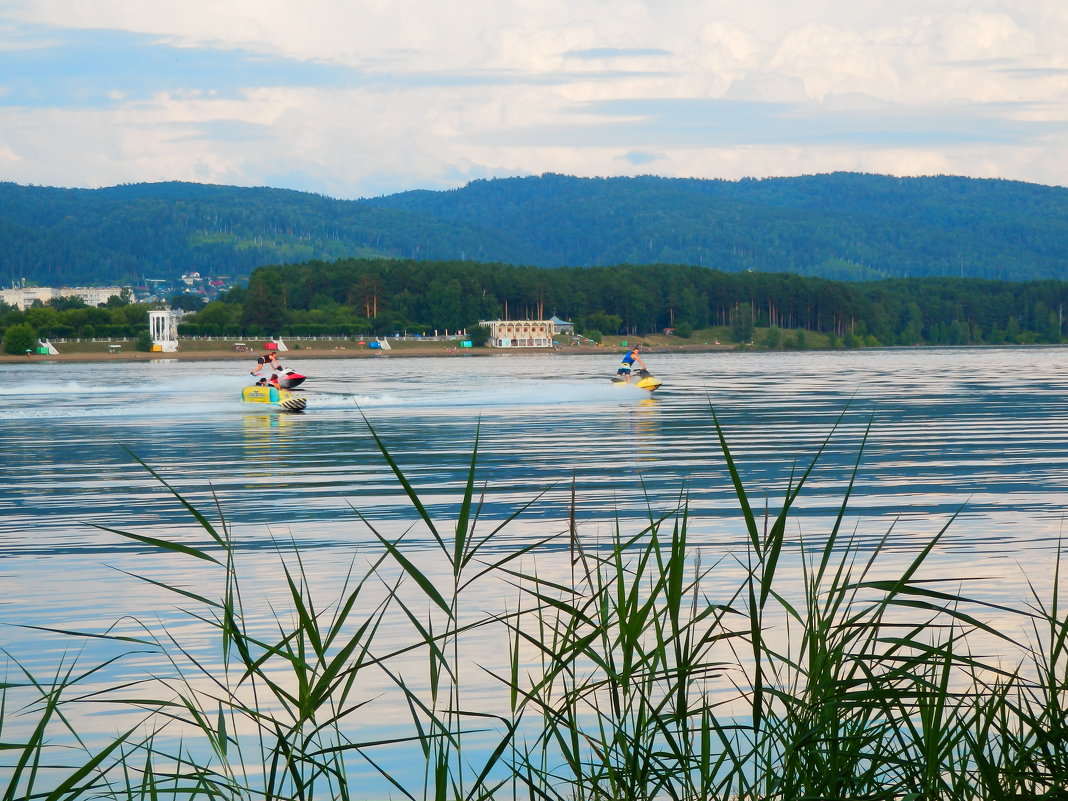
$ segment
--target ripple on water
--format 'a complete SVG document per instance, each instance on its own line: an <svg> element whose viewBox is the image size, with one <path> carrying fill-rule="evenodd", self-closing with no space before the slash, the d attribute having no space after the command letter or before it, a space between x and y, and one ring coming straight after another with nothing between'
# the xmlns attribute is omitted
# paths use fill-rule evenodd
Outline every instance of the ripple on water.
<svg viewBox="0 0 1068 801"><path fill-rule="evenodd" d="M218 592L218 571L200 560L161 553L113 534L108 527L212 547L180 502L129 455L140 457L216 523L230 528L248 565L275 578L278 543L298 542L318 583L333 587L339 571L378 547L367 523L432 559L435 547L370 434L373 426L444 532L455 518L477 436L480 531L489 532L527 503L534 504L489 543L495 549L520 548L567 530L572 508L582 537L601 542L616 528L636 533L654 515L688 504L691 544L710 560L744 549L747 540L712 414L720 422L756 511L775 508L821 448L825 449L798 503L789 549L820 542L832 528L859 456L859 468L847 516L856 541L906 558L956 516L934 558L962 574L998 573L1000 596L1026 595L1025 581L1010 562L1041 571L1055 545L1068 496L1068 419L1062 349L902 350L828 353L650 353L646 359L666 384L655 396L608 383L615 356L436 359L299 360L308 380L309 411L301 415L272 414L240 404L238 391L248 379L232 362L128 363L101 365L13 365L6 370L7 400L0 413L5 468L0 473L0 569L5 585L0 622L101 630L127 612L174 619L174 599L123 575L130 571L206 592ZM4 642L34 665L46 665L66 643L25 631ZM544 545L545 560L566 546ZM498 597L488 594L477 602L490 609Z"/></svg>

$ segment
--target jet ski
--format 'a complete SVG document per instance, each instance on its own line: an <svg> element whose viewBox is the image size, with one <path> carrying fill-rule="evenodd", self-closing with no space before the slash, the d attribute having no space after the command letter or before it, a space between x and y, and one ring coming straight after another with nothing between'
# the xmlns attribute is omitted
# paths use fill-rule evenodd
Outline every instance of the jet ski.
<svg viewBox="0 0 1068 801"><path fill-rule="evenodd" d="M289 368L280 368L273 373L277 378L279 386L283 389L290 390L294 389L306 380L305 376Z"/></svg>
<svg viewBox="0 0 1068 801"><path fill-rule="evenodd" d="M654 376L645 368L633 371L631 376L632 380L628 382L620 376L614 376L610 379L614 385L629 386L634 386L652 392L661 386L662 382Z"/></svg>
<svg viewBox="0 0 1068 801"><path fill-rule="evenodd" d="M275 408L280 411L291 412L302 412L308 403L305 397L285 389L281 389L268 385L255 385L242 388L242 402L260 404Z"/></svg>

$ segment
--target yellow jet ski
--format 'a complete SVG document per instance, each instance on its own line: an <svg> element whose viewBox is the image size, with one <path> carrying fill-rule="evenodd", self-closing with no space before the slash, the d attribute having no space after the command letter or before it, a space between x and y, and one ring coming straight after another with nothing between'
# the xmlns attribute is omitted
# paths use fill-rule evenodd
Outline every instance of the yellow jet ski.
<svg viewBox="0 0 1068 801"><path fill-rule="evenodd" d="M611 379L613 384L625 386L630 385L652 392L661 386L662 382L645 369L640 369L632 372L632 380L628 382L619 376L615 376Z"/></svg>
<svg viewBox="0 0 1068 801"><path fill-rule="evenodd" d="M262 404L276 408L280 411L291 412L300 412L304 410L307 404L306 398L300 394L284 389L280 389L267 385L255 385L242 388L242 401L248 403Z"/></svg>

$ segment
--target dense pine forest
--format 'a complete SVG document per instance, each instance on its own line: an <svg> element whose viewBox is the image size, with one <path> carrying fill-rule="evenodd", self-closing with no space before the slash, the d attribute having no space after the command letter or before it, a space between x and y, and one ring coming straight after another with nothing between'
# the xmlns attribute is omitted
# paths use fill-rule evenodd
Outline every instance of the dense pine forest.
<svg viewBox="0 0 1068 801"><path fill-rule="evenodd" d="M621 264L688 264L726 272L790 273L853 281L932 276L1023 281L1068 278L1068 189L1015 182L942 176L923 178L840 173L824 175L741 181L670 179L654 177L583 179L557 175L476 181L454 191L416 191L363 200L340 200L287 190L170 183L126 185L100 189L63 189L0 183L0 286L22 280L41 285L136 285L142 278L171 279L189 271L244 280L260 265L322 260L381 257L414 260L479 262L540 267L605 267Z"/></svg>
<svg viewBox="0 0 1068 801"><path fill-rule="evenodd" d="M862 282L842 282L783 273L731 273L686 265L655 265L552 269L480 263L369 259L353 259L260 268L246 287L233 289L224 299L207 305L181 327L187 335L288 334L388 335L401 329L414 333L471 328L480 320L501 318L542 319L554 314L573 321L588 336L658 333L670 328L683 337L709 327L728 326L738 341L749 341L757 327L777 332L800 329L830 336L829 341L847 345L953 344L1061 342L1068 281L1004 282L954 278L915 278ZM774 346L790 344L784 339L765 343Z"/></svg>
<svg viewBox="0 0 1068 801"><path fill-rule="evenodd" d="M487 318L543 319L555 314L575 323L580 334L597 341L603 336L672 333L684 340L713 328L732 341L771 348L936 344L1062 343L1068 281L1009 282L954 278L910 278L846 283L785 273L727 272L686 265L622 265L582 268L539 268L477 262L447 262L386 259L345 259L263 267L255 270L247 285L233 288L221 299L207 304L193 295L174 296L170 305L194 310L179 327L184 336L258 337L323 335L357 337L469 330ZM38 337L147 337L147 311L154 306L115 296L103 308L90 308L76 298L62 298L22 311L0 304L0 335L7 347L11 332L18 334L18 352Z"/></svg>

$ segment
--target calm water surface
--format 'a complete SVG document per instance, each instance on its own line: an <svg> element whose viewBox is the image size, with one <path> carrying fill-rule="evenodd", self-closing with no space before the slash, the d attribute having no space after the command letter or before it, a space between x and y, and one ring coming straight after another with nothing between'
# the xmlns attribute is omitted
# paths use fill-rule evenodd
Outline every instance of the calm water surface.
<svg viewBox="0 0 1068 801"><path fill-rule="evenodd" d="M373 542L352 507L396 535L410 527L411 507L374 443L367 425L373 425L434 514L450 520L459 499L477 434L485 521L500 520L548 488L548 492L500 538L524 542L565 527L572 480L576 485L579 520L589 537L609 528L615 514L636 524L688 494L696 541L727 548L741 543L743 531L712 420L718 416L755 504L776 504L792 475L830 441L800 505L814 523L799 533L818 538L821 518L836 512L870 422L850 514L863 537L880 538L896 519L894 544L908 549L960 512L943 545L956 559L987 561L1048 553L1060 531L1068 494L1068 400L1063 348L1019 348L751 354L650 354L651 365L666 383L655 395L610 385L605 376L615 367L611 355L337 360L291 359L310 379L308 411L302 415L268 414L235 400L248 376L239 362L66 364L32 362L0 366L8 389L0 414L3 472L0 478L0 565L7 590L0 614L5 621L63 624L108 613L106 591L80 581L88 566L151 563L152 555L95 526L203 541L181 506L130 455L143 460L217 521L217 503L238 540L251 549L277 538L297 540L303 548L348 553L354 544Z"/></svg>
<svg viewBox="0 0 1068 801"><path fill-rule="evenodd" d="M455 516L477 434L478 476L486 496L479 526L488 530L537 497L536 503L492 540L500 553L564 530L574 481L579 529L590 544L607 537L615 525L636 533L649 516L689 499L694 547L716 556L744 548L744 529L720 449L712 412L722 425L755 506L776 508L788 483L828 443L801 501L791 546L826 534L859 456L859 471L847 518L860 541L875 543L890 530L889 550L907 558L957 514L933 558L956 576L988 577L988 596L1012 600L1026 596L1026 579L1048 582L1068 500L1068 406L1064 348L1005 348L802 353L647 354L645 359L665 384L655 395L609 385L613 354L335 360L293 355L292 365L308 375L309 410L301 415L268 414L236 400L248 377L244 362L26 363L0 366L7 390L0 411L0 583L0 623L102 632L120 618L149 628L179 619L175 598L128 576L125 571L204 591L213 579L198 560L157 553L100 527L206 545L207 539L172 495L132 457L148 464L214 521L226 519L250 574L261 577L265 606L278 579L277 542L297 542L312 578L324 588L337 586L354 555L375 550L376 540L355 509L386 536L401 536L433 571L435 550L369 433L373 426L443 528ZM0 643L32 668L46 670L70 643L61 637L5 624ZM478 603L491 610L497 598L489 591ZM544 546L547 562L564 544Z"/></svg>

